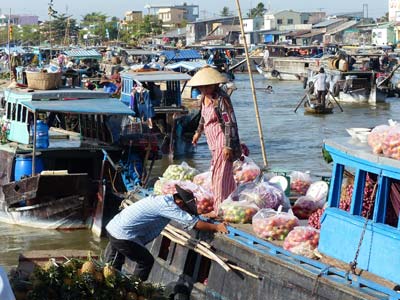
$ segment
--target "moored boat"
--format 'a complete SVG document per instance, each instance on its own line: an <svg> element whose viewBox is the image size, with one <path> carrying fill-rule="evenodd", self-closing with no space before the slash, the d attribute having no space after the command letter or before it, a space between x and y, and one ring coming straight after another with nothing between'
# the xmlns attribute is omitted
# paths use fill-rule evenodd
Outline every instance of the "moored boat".
<svg viewBox="0 0 400 300"><path fill-rule="evenodd" d="M141 160L147 155L150 160L155 149L133 143L120 144L122 119L133 114L131 110L117 100L109 98L106 93L75 89L33 91L9 89L5 91L5 115L3 120L8 128L7 137L8 141L0 145L0 156L3 162L0 166L0 221L14 224L51 229L74 229L91 227L92 219L97 202L96 192L108 170L100 169L104 158L103 150L125 167L125 173L131 173L127 180L132 183L143 174L137 174L137 170L142 170ZM114 203L114 209L110 208L105 214L117 209L118 203ZM129 167L140 162L140 168ZM129 150L129 155L125 154L124 150ZM124 188L125 183L120 185Z"/></svg>
<svg viewBox="0 0 400 300"><path fill-rule="evenodd" d="M399 223L396 195L400 178L400 165L398 161L373 154L367 145L348 138L326 140L325 146L334 160L327 208L321 219L321 224L318 259L311 259L283 249L280 241L267 241L256 237L250 225L230 225L228 235L206 236L193 232L185 244L175 236L170 228L147 247L157 259L150 275L150 280L164 283L175 282L188 285L192 289L191 299L270 299L400 299L400 295L397 291L400 280L397 270L399 257L392 249L398 249L399 235L398 231ZM354 188L349 211L339 208L345 172L355 168ZM375 191L371 194L375 204L364 215L364 192L367 176L374 178ZM211 250L218 256L220 261L204 250L198 250L203 246Z"/></svg>

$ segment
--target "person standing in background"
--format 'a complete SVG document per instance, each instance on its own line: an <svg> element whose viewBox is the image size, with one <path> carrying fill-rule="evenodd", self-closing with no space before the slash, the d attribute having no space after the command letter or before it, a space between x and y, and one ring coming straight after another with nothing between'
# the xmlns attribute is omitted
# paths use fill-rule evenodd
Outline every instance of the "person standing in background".
<svg viewBox="0 0 400 300"><path fill-rule="evenodd" d="M263 56L263 61L264 67L268 67L269 56L269 52L268 48L265 48Z"/></svg>
<svg viewBox="0 0 400 300"><path fill-rule="evenodd" d="M324 68L321 67L318 74L315 77L314 85L317 92L317 97L318 105L322 105L322 107L325 107L325 103L327 90L327 85L326 80L327 82L327 77L325 73Z"/></svg>

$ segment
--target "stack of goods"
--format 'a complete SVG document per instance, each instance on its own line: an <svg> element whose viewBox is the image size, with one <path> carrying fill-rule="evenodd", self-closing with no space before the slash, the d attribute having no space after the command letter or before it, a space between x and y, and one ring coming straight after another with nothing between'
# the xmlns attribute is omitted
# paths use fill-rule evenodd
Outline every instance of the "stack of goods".
<svg viewBox="0 0 400 300"><path fill-rule="evenodd" d="M233 170L235 181L239 184L253 181L260 175L261 171L260 169L255 162L251 159L247 157L244 157L244 159L235 161L233 165Z"/></svg>
<svg viewBox="0 0 400 300"><path fill-rule="evenodd" d="M252 182L241 185L230 195L230 199L235 201L240 200L245 200L253 203L260 209L267 208L276 209L280 206L288 205L288 203L285 203L286 199L284 193L280 187L276 185L266 182L262 182L256 183Z"/></svg>
<svg viewBox="0 0 400 300"><path fill-rule="evenodd" d="M193 183L194 183L202 187L208 191L211 191L212 187L212 172L208 171L206 172L204 172L197 175L193 178Z"/></svg>
<svg viewBox="0 0 400 300"><path fill-rule="evenodd" d="M372 130L367 139L369 146L371 146L373 153L378 154L379 154L383 153L383 149L382 146L386 136L390 128L390 126L386 125L379 125Z"/></svg>
<svg viewBox="0 0 400 300"><path fill-rule="evenodd" d="M368 144L372 149L373 153L378 154L382 154L387 157L395 159L400 160L400 125L393 121L389 119L389 125L379 125L374 128L368 136Z"/></svg>
<svg viewBox="0 0 400 300"><path fill-rule="evenodd" d="M252 217L256 214L259 209L253 202L245 201L247 200L237 201L227 200L222 203L221 207L223 219L224 221L232 223L251 223Z"/></svg>
<svg viewBox="0 0 400 300"><path fill-rule="evenodd" d="M257 236L264 239L271 240L284 240L290 231L295 227L299 225L298 219L294 216L288 213L282 212L278 212L272 209L262 209L253 217L252 222L253 229Z"/></svg>
<svg viewBox="0 0 400 300"><path fill-rule="evenodd" d="M364 196L363 200L361 216L371 218L373 213L375 192L374 194L375 181L371 178L370 174L367 174L366 179L364 190ZM346 211L350 210L354 185L353 178L347 178L347 182L343 186L340 199L339 208ZM308 222L309 225L317 229L321 228L320 220L325 208L320 208L310 215Z"/></svg>
<svg viewBox="0 0 400 300"><path fill-rule="evenodd" d="M198 174L199 172L194 168L190 167L187 163L184 162L179 165L172 164L167 168L162 177L165 179L182 180L189 180L189 181L193 180L194 176Z"/></svg>
<svg viewBox="0 0 400 300"><path fill-rule="evenodd" d="M312 181L310 175L307 173L305 173L297 171L293 171L289 176L290 176L290 188L292 193L295 194L301 195L305 195Z"/></svg>
<svg viewBox="0 0 400 300"><path fill-rule="evenodd" d="M293 212L298 218L303 219L308 219L312 213L313 213L324 206L328 192L328 184L323 181L318 181L312 184L311 184L305 195L297 199L292 208Z"/></svg>
<svg viewBox="0 0 400 300"><path fill-rule="evenodd" d="M395 159L400 160L400 126L392 126L387 132L387 133L382 143L382 150L384 155L391 158Z"/></svg>
<svg viewBox="0 0 400 300"><path fill-rule="evenodd" d="M210 172L199 174L197 170L191 167L184 162L180 165L170 165L159 180L154 184L154 193L157 195L176 194L176 190L175 185L179 185L180 187L193 193L197 200L196 205L200 214L210 213L213 209L214 197L211 191L207 185L208 180L210 183L212 178L208 179L207 177ZM203 184L197 184L195 182Z"/></svg>
<svg viewBox="0 0 400 300"><path fill-rule="evenodd" d="M29 299L33 300L52 299L89 299L93 300L108 299L136 300L143 299L169 299L163 296L163 287L146 282L146 284L135 278L126 276L116 270L111 266L90 258L86 261L75 259L70 259L63 262L56 262L55 259L51 259L42 267L37 267L30 276L28 280L17 277L10 279L17 299Z"/></svg>
<svg viewBox="0 0 400 300"><path fill-rule="evenodd" d="M288 235L284 241L283 248L295 254L305 256L310 258L314 258L315 256L314 250L316 250L318 246L319 240L319 231L314 228L307 226L298 226L293 229Z"/></svg>

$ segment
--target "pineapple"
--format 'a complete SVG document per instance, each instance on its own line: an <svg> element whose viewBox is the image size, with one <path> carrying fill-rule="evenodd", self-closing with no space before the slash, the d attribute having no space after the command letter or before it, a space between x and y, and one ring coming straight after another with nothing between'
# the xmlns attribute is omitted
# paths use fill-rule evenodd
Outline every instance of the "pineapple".
<svg viewBox="0 0 400 300"><path fill-rule="evenodd" d="M44 266L41 268L45 271L49 271L51 268L58 267L58 265L56 263L54 258L50 258L48 262L46 262Z"/></svg>
<svg viewBox="0 0 400 300"><path fill-rule="evenodd" d="M84 273L88 273L94 275L94 274L96 270L96 266L94 262L92 261L86 261L82 266L81 270L82 274Z"/></svg>
<svg viewBox="0 0 400 300"><path fill-rule="evenodd" d="M110 264L106 264L104 268L103 269L103 274L105 279L108 280L113 280L115 278L116 274L115 268L114 267L109 265Z"/></svg>

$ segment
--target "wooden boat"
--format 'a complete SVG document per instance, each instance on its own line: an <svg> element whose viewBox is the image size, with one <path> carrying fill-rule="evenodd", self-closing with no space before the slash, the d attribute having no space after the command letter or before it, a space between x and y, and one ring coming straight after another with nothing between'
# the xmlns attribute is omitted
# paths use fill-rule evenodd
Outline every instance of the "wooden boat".
<svg viewBox="0 0 400 300"><path fill-rule="evenodd" d="M400 241L398 207L392 219L388 217L394 208L391 196L395 187L399 196L400 166L399 161L374 155L368 146L348 138L325 141L325 147L334 160L327 208L321 219L321 224L318 259L311 259L282 249L282 241L267 241L256 237L250 225L231 224L227 235L209 235L191 232L189 237L185 233L186 242L179 238L180 232L176 235L169 229L147 247L156 259L149 280L166 284L173 282L191 287L191 299L357 299L400 299L398 289L400 282L398 267L400 256L394 249L398 249ZM341 210L339 206L343 181L347 168L356 170L355 177L352 204L349 211ZM364 196L364 188L367 174L377 176L376 193L371 194L376 200L369 217L363 217L361 213ZM128 270L134 269L134 265L129 263ZM206 251L201 247L211 250L216 256ZM148 195L142 191L143 196Z"/></svg>
<svg viewBox="0 0 400 300"><path fill-rule="evenodd" d="M96 231L101 231L102 217L111 217L117 210L118 205L117 200L109 207L105 200L110 199L111 193L96 195L96 191L106 185L108 180L102 180L108 172L108 167L100 168L104 159L103 150L116 161L120 161L125 174L123 182L116 182L115 188L122 192L139 182L142 174L142 162L146 159L150 160L156 157L158 147L148 147L148 143L141 144L140 140L129 136L124 138L125 143L117 144L125 130L121 127L123 118L132 115L132 111L120 102L110 98L106 93L67 88L69 89L32 91L9 89L5 91L5 116L8 128L7 136L8 142L0 145L0 221L15 224L50 229L68 229L91 228L94 215L96 225L100 224ZM47 116L47 122L55 126L49 128L42 122L43 129L39 129L38 115ZM96 215L94 211L98 203L107 208ZM31 135L31 129L38 134ZM51 120L57 120L56 125Z"/></svg>
<svg viewBox="0 0 400 300"><path fill-rule="evenodd" d="M305 113L310 114L329 114L333 113L333 109L334 107L332 102L328 100L327 99L325 107L321 105L316 104L316 102L315 101L311 102L309 101L305 101L304 104Z"/></svg>
<svg viewBox="0 0 400 300"><path fill-rule="evenodd" d="M266 47L270 53L267 65L260 65L256 66L257 71L267 79L272 80L298 81L302 81L307 78L308 70L313 70L319 67L322 54L322 50L317 46L311 46L267 45Z"/></svg>

